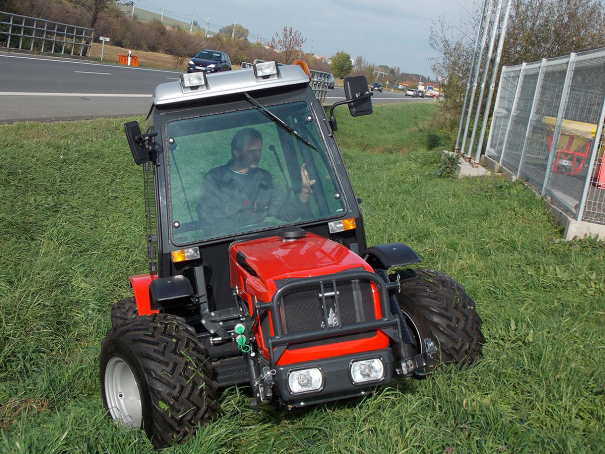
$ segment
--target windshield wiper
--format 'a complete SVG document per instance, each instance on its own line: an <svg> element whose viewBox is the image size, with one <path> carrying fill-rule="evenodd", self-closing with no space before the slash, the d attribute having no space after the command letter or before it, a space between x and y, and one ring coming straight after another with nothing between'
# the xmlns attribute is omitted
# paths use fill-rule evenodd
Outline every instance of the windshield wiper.
<svg viewBox="0 0 605 454"><path fill-rule="evenodd" d="M254 99L247 93L244 93L248 100L255 106L263 113L273 121L279 125L291 134L301 141L310 148L318 152L319 151L316 147L303 137L293 128L275 114L263 106Z"/></svg>

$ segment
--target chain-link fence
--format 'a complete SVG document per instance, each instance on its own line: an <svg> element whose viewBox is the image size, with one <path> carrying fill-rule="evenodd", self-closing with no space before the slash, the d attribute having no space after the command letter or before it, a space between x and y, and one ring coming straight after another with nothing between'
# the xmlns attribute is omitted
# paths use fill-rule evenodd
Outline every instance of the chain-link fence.
<svg viewBox="0 0 605 454"><path fill-rule="evenodd" d="M93 38L93 29L49 21L43 19L24 16L0 11L0 48L27 50L34 52L64 54L82 56L89 56Z"/></svg>
<svg viewBox="0 0 605 454"><path fill-rule="evenodd" d="M573 53L568 56L503 68L494 111L486 155L517 177L524 178L555 205L574 219L605 225L605 164L603 160L603 123L605 112L605 48L582 53Z"/></svg>

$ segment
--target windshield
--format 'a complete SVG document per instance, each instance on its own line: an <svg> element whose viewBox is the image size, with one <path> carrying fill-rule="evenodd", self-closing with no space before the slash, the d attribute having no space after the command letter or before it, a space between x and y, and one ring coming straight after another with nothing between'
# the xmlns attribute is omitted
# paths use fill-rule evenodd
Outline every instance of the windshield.
<svg viewBox="0 0 605 454"><path fill-rule="evenodd" d="M171 215L172 235L173 242L179 245L302 222L339 216L345 214L345 204L308 104L304 102L265 107L286 123L293 131L289 131L258 108L173 121L167 124L169 190L168 203Z"/></svg>
<svg viewBox="0 0 605 454"><path fill-rule="evenodd" d="M211 51L201 50L203 51L198 52L195 57L198 58L215 61L220 61L220 53Z"/></svg>

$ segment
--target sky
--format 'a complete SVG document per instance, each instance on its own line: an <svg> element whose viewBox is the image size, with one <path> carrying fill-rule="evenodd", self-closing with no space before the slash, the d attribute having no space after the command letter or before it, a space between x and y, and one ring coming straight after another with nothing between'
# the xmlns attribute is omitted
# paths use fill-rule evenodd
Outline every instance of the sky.
<svg viewBox="0 0 605 454"><path fill-rule="evenodd" d="M193 17L203 29L209 19L210 31L218 31L221 27L235 23L242 25L249 30L249 41L255 41L258 34L262 42L269 40L286 26L299 31L306 40L302 50L329 57L340 51L347 52L354 60L359 54L371 64L400 68L402 72L415 73L434 78L429 59L440 56L429 45L430 25L441 16L453 24L458 23L472 6L474 0L433 0L429 1L393 0L370 1L366 0L223 0L219 1L183 0L135 0L135 7L161 14L164 7L164 15L190 23Z"/></svg>

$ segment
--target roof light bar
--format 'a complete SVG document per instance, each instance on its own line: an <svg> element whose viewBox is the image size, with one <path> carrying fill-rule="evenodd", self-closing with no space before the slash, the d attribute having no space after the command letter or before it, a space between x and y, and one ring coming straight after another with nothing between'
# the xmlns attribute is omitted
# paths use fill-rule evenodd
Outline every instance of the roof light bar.
<svg viewBox="0 0 605 454"><path fill-rule="evenodd" d="M257 77L267 78L278 73L277 64L275 61L269 61L265 62L261 62L255 63L253 67L255 76Z"/></svg>
<svg viewBox="0 0 605 454"><path fill-rule="evenodd" d="M203 72L195 72L193 73L181 74L181 84L183 88L191 88L196 87L207 86L206 74Z"/></svg>

